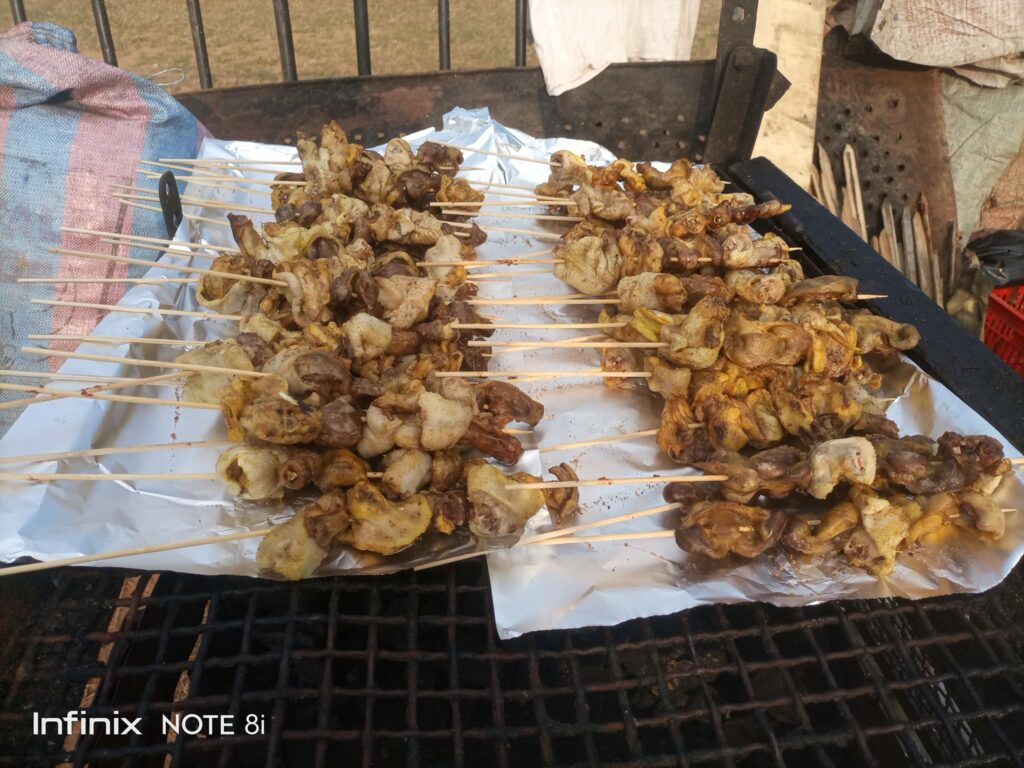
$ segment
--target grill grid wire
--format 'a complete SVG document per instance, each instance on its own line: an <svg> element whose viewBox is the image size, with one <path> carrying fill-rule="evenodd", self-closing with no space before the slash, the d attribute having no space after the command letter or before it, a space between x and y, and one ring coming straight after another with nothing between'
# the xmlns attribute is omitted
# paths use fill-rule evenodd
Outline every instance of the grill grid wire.
<svg viewBox="0 0 1024 768"><path fill-rule="evenodd" d="M124 593L125 571L70 569L34 584L48 596L0 666L0 766L310 766L527 765L767 766L772 765L1024 765L1024 584L1019 569L1001 586L981 596L955 596L914 603L895 600L842 602L792 610L764 606L715 606L603 628L533 634L507 643L497 640L485 567L470 562L434 571L364 579L326 579L294 585L235 578L163 574L148 596L145 577ZM143 737L83 736L72 742L29 738L32 710L51 717L78 707L91 680L96 688L88 713L144 716ZM168 739L158 728L161 714L266 714L264 735ZM126 619L110 631L111 614L120 608Z"/></svg>

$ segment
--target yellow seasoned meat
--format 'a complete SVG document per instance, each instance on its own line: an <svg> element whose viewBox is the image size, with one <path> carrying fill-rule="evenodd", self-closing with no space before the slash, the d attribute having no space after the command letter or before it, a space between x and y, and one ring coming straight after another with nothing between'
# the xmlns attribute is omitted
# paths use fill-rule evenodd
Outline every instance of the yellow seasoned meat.
<svg viewBox="0 0 1024 768"><path fill-rule="evenodd" d="M346 491L348 511L352 521L350 529L340 538L358 550L375 552L384 555L394 554L412 545L428 528L432 519L432 512L426 498L420 493L400 503L395 503L387 499L376 485L363 481Z"/></svg>

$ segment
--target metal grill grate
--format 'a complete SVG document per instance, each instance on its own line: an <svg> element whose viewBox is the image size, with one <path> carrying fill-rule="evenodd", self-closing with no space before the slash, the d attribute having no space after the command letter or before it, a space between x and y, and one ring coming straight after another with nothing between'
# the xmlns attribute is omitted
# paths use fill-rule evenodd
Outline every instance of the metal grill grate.
<svg viewBox="0 0 1024 768"><path fill-rule="evenodd" d="M65 570L53 581L22 582L22 586L49 592L8 651L0 682L0 765L180 766L661 765L1024 765L1024 586L1019 572L987 595L918 601L837 602L807 609L780 609L759 605L704 608L610 628L536 634L508 642L497 641L485 567L468 563L435 571L380 578L319 580L296 585L231 578L203 578L170 574L128 578L118 571ZM135 713L150 726L142 737L84 737L67 741L28 738L32 711L51 716L81 706L92 714ZM160 715L178 712L266 716L264 735L167 739L158 729Z"/></svg>

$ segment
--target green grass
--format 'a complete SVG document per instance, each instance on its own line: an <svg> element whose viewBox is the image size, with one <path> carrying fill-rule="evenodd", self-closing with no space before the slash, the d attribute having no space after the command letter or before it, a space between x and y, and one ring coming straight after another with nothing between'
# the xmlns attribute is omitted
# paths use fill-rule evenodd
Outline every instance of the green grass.
<svg viewBox="0 0 1024 768"><path fill-rule="evenodd" d="M147 77L167 68L181 68L185 79L167 89L176 93L200 88L185 0L106 0L119 66ZM201 5L214 85L222 87L280 81L281 72L271 0L205 0ZM437 3L433 0L371 0L370 5L371 58L374 74L429 71L438 68ZM346 0L291 0L290 6L298 75L303 79L347 76L357 74L352 5ZM450 0L452 66L456 69L489 68L514 65L514 0ZM75 30L82 54L102 58L90 3L85 0L25 0L29 20L52 21ZM718 0L702 0L701 20L694 46L694 58L713 57L717 20ZM537 64L531 47L528 63Z"/></svg>

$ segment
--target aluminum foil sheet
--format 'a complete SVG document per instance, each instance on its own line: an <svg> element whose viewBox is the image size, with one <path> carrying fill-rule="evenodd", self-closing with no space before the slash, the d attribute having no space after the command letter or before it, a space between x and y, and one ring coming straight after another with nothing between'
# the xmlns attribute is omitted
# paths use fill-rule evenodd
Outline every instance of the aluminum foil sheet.
<svg viewBox="0 0 1024 768"><path fill-rule="evenodd" d="M915 598L990 588L1007 575L1024 551L1024 525L1019 512L1008 514L1006 536L992 545L952 532L947 540L902 556L893 574L884 582L836 562L797 562L782 554L748 563L729 561L711 566L693 561L668 538L582 545L509 547L515 542L429 541L390 559L345 553L322 569L322 573L379 573L491 547L488 557L497 626L503 639L536 630L612 624L709 603L755 601L797 606L830 599L900 596ZM283 505L241 504L229 498L219 482L141 481L39 485L2 484L0 558L7 561L25 555L45 559L243 530L286 518L292 511ZM655 428L659 424L660 401L640 385L612 389L593 377L526 380L519 385L546 405L546 416L533 434L520 437L528 449L520 468L535 474L562 461L572 464L581 478L620 477L682 471L660 455L653 437L554 452L550 446ZM113 445L223 438L218 413L67 399L29 409L0 443L0 456ZM906 434L938 435L948 429L1003 438L948 390L905 361L885 374L884 394L895 397L888 414ZM568 139L536 139L492 121L486 109L457 110L446 115L440 132L429 129L407 137L414 146L428 136L482 149L545 160L554 149L569 148L593 162L609 162L615 155L594 144ZM112 561L111 565L205 573L255 575L255 539ZM166 453L124 455L31 466L34 471L165 472L211 472L218 450L181 449ZM232 325L172 317L110 314L94 334L207 339L232 333ZM481 279L481 296L497 298L563 295L573 290L550 275L550 265L496 266L485 271L508 275ZM495 350L490 369L512 371L586 370L600 365L596 351L541 348L520 351ZM582 488L583 523L662 504L661 485ZM546 165L466 151L466 164L484 169L461 174L481 182L532 186L547 177ZM480 312L514 323L595 321L597 307L495 305ZM495 260L528 254L545 259L552 242L525 234L493 231L478 252L481 259ZM201 156L249 159L293 158L294 149L240 142L206 142ZM195 308L190 288L139 286L125 295L124 304ZM599 331L510 329L496 332L495 340L567 340ZM565 224L503 217L493 208L481 226L561 232ZM254 207L267 207L267 196L191 186L186 193ZM153 375L153 370L69 360L64 372L132 376ZM666 514L587 532L593 533L665 530L675 526L676 515ZM154 347L83 345L81 351L169 359L174 353ZM228 228L199 222L179 232L178 237L229 245ZM1020 510L1024 504L1021 472L1005 478L997 497L1001 506ZM513 201L523 191L493 186L487 199ZM527 535L549 529L550 519L543 510L528 523ZM225 211L206 207L193 213L221 220ZM145 394L168 394L168 389L149 388ZM883 292L885 287L865 285L862 290Z"/></svg>

